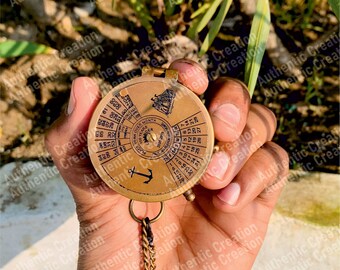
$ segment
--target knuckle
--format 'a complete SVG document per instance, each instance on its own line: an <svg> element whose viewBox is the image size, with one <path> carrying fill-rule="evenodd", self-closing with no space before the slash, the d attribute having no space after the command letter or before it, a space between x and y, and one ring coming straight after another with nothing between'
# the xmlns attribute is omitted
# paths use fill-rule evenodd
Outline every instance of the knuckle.
<svg viewBox="0 0 340 270"><path fill-rule="evenodd" d="M275 115L271 110L264 106L260 104L251 104L250 111L253 115L255 115L258 120L265 128L268 132L267 142L271 140L274 134L277 127L277 120Z"/></svg>
<svg viewBox="0 0 340 270"><path fill-rule="evenodd" d="M268 118L271 119L275 124L277 120L275 115L274 112L267 107L261 104L255 103L256 104L252 104L252 109L256 111L261 113L262 115L266 116L267 120Z"/></svg>
<svg viewBox="0 0 340 270"><path fill-rule="evenodd" d="M282 147L277 144L273 142L266 142L264 146L271 154L274 158L284 170L286 173L289 169L289 158L288 154Z"/></svg>

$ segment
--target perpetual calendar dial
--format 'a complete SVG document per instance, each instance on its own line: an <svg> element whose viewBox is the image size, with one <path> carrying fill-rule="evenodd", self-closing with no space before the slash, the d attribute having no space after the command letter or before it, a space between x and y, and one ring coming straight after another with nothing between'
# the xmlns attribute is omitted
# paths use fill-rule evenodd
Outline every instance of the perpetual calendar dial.
<svg viewBox="0 0 340 270"><path fill-rule="evenodd" d="M166 78L143 76L118 86L113 89L104 97L95 110L90 123L88 141L91 160L97 172L109 187L121 194L133 200L152 202L168 200L185 192L196 184L204 172L210 160L214 144L214 139L212 125L209 115L204 105L198 97L190 90L176 81Z"/></svg>

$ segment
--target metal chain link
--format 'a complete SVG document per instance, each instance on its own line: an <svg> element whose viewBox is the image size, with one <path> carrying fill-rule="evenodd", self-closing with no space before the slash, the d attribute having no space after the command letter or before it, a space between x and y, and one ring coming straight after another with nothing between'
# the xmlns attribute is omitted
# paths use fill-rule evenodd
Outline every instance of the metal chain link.
<svg viewBox="0 0 340 270"><path fill-rule="evenodd" d="M156 256L153 240L153 235L151 229L150 223L150 219L147 217L142 220L142 241L143 255L144 269L147 270L154 270L156 269L156 265L155 263L156 259L155 254Z"/></svg>

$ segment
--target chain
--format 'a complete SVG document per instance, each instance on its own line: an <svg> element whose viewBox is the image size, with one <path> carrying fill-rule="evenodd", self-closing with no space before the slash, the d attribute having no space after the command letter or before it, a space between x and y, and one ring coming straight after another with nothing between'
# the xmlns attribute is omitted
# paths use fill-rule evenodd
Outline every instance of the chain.
<svg viewBox="0 0 340 270"><path fill-rule="evenodd" d="M152 223L158 220L161 216L163 212L164 208L164 203L160 201L160 207L161 205L159 212L155 217L150 220L148 217L141 219L140 219L134 214L133 207L133 200L130 200L129 207L129 211L132 218L136 221L140 223L141 223L142 231L142 248L143 256L144 270L155 270L156 268L156 252L155 250L153 234L151 228L151 223Z"/></svg>
<svg viewBox="0 0 340 270"><path fill-rule="evenodd" d="M150 219L147 217L142 220L142 241L143 255L144 269L147 270L154 270L156 269L156 265L155 263L156 259L155 254L156 256L153 240L153 235L150 224Z"/></svg>

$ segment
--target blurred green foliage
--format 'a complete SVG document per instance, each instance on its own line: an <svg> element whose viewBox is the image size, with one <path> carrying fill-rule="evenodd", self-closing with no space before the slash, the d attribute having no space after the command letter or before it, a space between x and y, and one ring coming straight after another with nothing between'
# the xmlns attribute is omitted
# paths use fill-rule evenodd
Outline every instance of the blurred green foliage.
<svg viewBox="0 0 340 270"><path fill-rule="evenodd" d="M336 16L337 16L338 20L340 19L340 1L338 0L328 0L331 7Z"/></svg>
<svg viewBox="0 0 340 270"><path fill-rule="evenodd" d="M42 54L46 54L51 53L55 50L51 48L42 44L38 44L26 41L7 40L0 43L0 57L3 58L7 58L20 56L25 55Z"/></svg>
<svg viewBox="0 0 340 270"><path fill-rule="evenodd" d="M256 7L256 11L254 17L251 28L250 36L247 50L247 54L245 70L245 82L248 86L248 89L251 97L253 95L257 80L263 57L266 48L266 44L269 36L271 19L270 16L270 6L268 0L258 0Z"/></svg>

